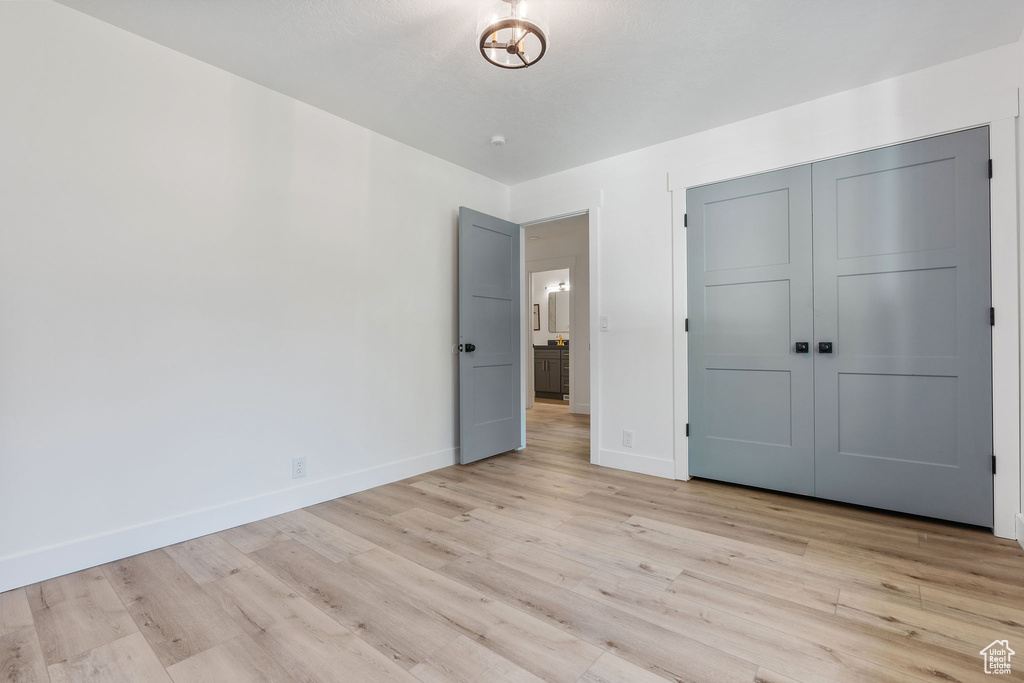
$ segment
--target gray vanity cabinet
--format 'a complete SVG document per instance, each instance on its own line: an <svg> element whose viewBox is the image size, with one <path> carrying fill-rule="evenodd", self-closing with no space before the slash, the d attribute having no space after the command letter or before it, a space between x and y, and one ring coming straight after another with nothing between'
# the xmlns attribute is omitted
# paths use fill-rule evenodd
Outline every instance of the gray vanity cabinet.
<svg viewBox="0 0 1024 683"><path fill-rule="evenodd" d="M534 359L535 375L534 387L537 397L561 399L569 393L569 346L552 346L534 345Z"/></svg>

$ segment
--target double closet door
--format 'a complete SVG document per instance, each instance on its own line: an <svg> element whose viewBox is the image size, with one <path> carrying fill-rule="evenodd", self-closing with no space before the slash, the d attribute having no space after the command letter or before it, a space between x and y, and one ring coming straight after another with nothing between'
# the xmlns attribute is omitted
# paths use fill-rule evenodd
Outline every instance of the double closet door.
<svg viewBox="0 0 1024 683"><path fill-rule="evenodd" d="M992 525L992 425L988 128L982 128L687 190L689 465L690 475L980 525Z"/></svg>

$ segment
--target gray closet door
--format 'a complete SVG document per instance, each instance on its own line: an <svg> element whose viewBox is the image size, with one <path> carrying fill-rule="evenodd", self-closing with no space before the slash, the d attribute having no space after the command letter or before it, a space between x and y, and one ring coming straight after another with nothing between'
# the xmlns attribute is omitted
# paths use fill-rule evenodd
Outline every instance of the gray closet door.
<svg viewBox="0 0 1024 683"><path fill-rule="evenodd" d="M820 497L986 526L992 526L992 443L988 128L982 128L813 164L815 342L832 342L832 354L815 352L815 494Z"/></svg>
<svg viewBox="0 0 1024 683"><path fill-rule="evenodd" d="M522 414L521 397L520 227L516 224L460 206L459 215L459 291L460 393L460 462L464 464L521 447Z"/></svg>
<svg viewBox="0 0 1024 683"><path fill-rule="evenodd" d="M689 470L691 475L797 493L813 494L813 355L795 352L794 343L812 341L811 174L807 166L687 190L689 429Z"/></svg>

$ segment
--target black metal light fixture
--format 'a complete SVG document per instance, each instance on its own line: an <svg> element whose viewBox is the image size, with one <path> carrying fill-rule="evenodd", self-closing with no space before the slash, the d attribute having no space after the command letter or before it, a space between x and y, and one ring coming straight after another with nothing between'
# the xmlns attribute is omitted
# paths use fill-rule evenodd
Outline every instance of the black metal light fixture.
<svg viewBox="0 0 1024 683"><path fill-rule="evenodd" d="M492 4L497 11L492 11L479 35L479 48L482 55L488 62L501 68L510 69L526 68L538 62L546 53L548 42L547 36L536 16L527 16L527 2L523 0L501 0Z"/></svg>

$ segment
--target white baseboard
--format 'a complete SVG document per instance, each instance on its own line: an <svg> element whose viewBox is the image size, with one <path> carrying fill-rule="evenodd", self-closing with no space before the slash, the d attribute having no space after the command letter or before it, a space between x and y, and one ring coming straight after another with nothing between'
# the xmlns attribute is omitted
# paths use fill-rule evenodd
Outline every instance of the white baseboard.
<svg viewBox="0 0 1024 683"><path fill-rule="evenodd" d="M1016 514L1015 521L1016 539L1021 546L1024 547L1024 515Z"/></svg>
<svg viewBox="0 0 1024 683"><path fill-rule="evenodd" d="M0 558L0 592L20 587L234 527L448 466L458 462L458 448L448 449L267 493L257 496L162 519L156 520L15 555Z"/></svg>
<svg viewBox="0 0 1024 683"><path fill-rule="evenodd" d="M617 451L601 450L599 456L599 465L663 478L674 479L674 463L672 459L667 460Z"/></svg>
<svg viewBox="0 0 1024 683"><path fill-rule="evenodd" d="M590 404L577 404L575 407L575 414L587 414L587 415L591 414L591 408Z"/></svg>

